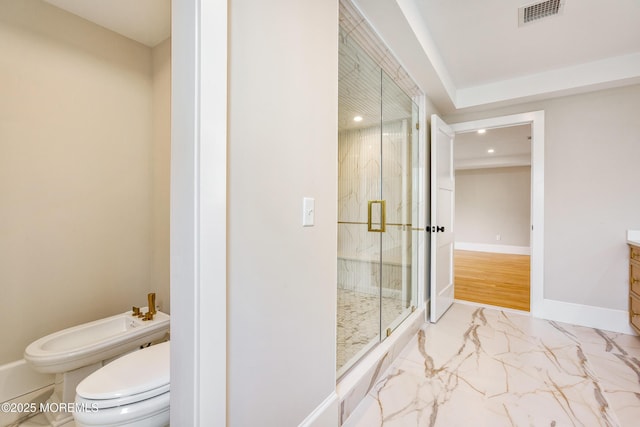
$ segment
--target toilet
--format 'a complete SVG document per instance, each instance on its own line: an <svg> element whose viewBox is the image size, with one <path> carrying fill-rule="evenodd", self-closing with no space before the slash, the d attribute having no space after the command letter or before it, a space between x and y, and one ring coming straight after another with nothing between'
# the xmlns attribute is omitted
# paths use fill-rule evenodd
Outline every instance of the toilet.
<svg viewBox="0 0 640 427"><path fill-rule="evenodd" d="M170 342L165 342L133 352L117 359L94 372L81 381L76 389L75 409L74 416L76 427L100 426L105 427L164 427L169 425L170 395Z"/></svg>

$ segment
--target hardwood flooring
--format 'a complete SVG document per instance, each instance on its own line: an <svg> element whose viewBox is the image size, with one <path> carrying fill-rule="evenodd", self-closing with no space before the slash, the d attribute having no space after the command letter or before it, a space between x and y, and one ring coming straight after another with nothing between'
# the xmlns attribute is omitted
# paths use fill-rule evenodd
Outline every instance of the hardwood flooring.
<svg viewBox="0 0 640 427"><path fill-rule="evenodd" d="M530 311L530 255L523 255L501 254L458 250L454 251L454 270L455 298L485 304L526 311Z"/></svg>

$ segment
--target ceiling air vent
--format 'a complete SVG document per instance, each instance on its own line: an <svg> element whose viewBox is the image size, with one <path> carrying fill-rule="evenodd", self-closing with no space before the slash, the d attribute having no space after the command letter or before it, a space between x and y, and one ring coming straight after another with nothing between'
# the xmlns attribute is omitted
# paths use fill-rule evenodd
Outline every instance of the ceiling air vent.
<svg viewBox="0 0 640 427"><path fill-rule="evenodd" d="M564 5L564 0L548 0L521 7L518 9L519 13L519 26L521 26L538 20L561 13Z"/></svg>

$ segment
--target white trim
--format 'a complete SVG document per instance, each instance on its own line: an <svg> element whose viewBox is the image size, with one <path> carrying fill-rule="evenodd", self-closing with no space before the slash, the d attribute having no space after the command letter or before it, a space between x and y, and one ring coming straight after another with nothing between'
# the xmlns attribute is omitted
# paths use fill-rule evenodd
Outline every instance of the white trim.
<svg viewBox="0 0 640 427"><path fill-rule="evenodd" d="M226 196L227 70L227 34L228 2L224 0L186 0L172 3L172 132L171 155L171 254L170 258L171 294L171 424L190 426L226 425L227 396L226 359L226 299Z"/></svg>
<svg viewBox="0 0 640 427"><path fill-rule="evenodd" d="M38 373L28 365L24 359L20 360L6 364L0 366L0 402L5 402L16 398L20 396L54 384L54 374L46 374Z"/></svg>
<svg viewBox="0 0 640 427"><path fill-rule="evenodd" d="M428 145L426 140L427 136L428 123L426 109L426 98L424 94L414 98L414 102L418 105L419 113L418 121L419 123L418 135L419 141L419 151L418 168L420 191L418 205L418 220L417 227L421 230L417 233L418 237L417 293L416 297L417 301L416 305L419 309L424 306L428 295L427 289L428 273L427 264L429 260L428 256L429 246L428 234L424 231L427 223L427 207L430 191L428 179L427 154Z"/></svg>
<svg viewBox="0 0 640 427"><path fill-rule="evenodd" d="M299 427L315 427L338 426L339 412L339 401L337 393L334 391L299 424Z"/></svg>
<svg viewBox="0 0 640 427"><path fill-rule="evenodd" d="M548 299L544 299L536 317L540 317L549 320L562 322L582 326L627 334L633 335L637 335L633 330L629 324L629 313L625 310L618 310L572 303Z"/></svg>
<svg viewBox="0 0 640 427"><path fill-rule="evenodd" d="M531 268L530 287L531 291L530 306L531 314L535 317L545 317L541 315L544 295L544 165L544 146L545 142L544 121L544 110L524 113L454 124L450 125L454 132L459 133L470 132L485 128L505 127L523 124L530 124L532 133L531 138L532 154L531 167L531 183L532 187L531 196L531 223L533 229L531 233Z"/></svg>
<svg viewBox="0 0 640 427"><path fill-rule="evenodd" d="M526 246L501 245L487 244L474 243L466 242L459 242L455 241L455 249L471 251L507 254L526 255L530 255L531 251L530 247Z"/></svg>
<svg viewBox="0 0 640 427"><path fill-rule="evenodd" d="M16 361L6 364L0 366L0 403L9 403L20 407L29 408L26 404L33 403L42 403L53 391L55 374L46 374L38 373L28 365L24 359ZM0 411L0 426L5 426L14 425L33 414L28 411L19 412L9 411Z"/></svg>
<svg viewBox="0 0 640 427"><path fill-rule="evenodd" d="M228 4L227 0L206 1L200 0L199 28L200 38L198 57L199 61L199 98L198 132L199 154L195 160L198 167L198 189L196 202L198 206L198 257L197 261L199 281L197 282L199 298L194 305L198 307L196 320L199 333L198 342L199 347L198 358L199 415L198 426L223 425L226 421L227 399L227 288L226 282L227 244L227 91L228 86L227 71L227 38Z"/></svg>
<svg viewBox="0 0 640 427"><path fill-rule="evenodd" d="M639 241L640 243L640 230L627 230L627 242L633 244L638 244Z"/></svg>
<svg viewBox="0 0 640 427"><path fill-rule="evenodd" d="M635 52L556 69L515 77L493 82L462 87L455 83L438 47L423 17L423 8L420 0L366 1L360 0L359 7L362 15L379 29L380 35L387 43L391 51L397 52L407 70L425 93L429 94L430 98L435 101L443 114L466 108L490 105L511 105L555 97L590 92L607 88L620 87L640 82L640 53ZM404 25L393 25L388 21L400 23Z"/></svg>
<svg viewBox="0 0 640 427"><path fill-rule="evenodd" d="M617 310L553 300L545 299L542 303L539 317L545 320L561 322L581 326L626 334L633 335L638 335L629 324L628 312L623 310ZM531 315L528 312L519 310L512 309L456 299L454 303L488 308L513 313L524 315Z"/></svg>
<svg viewBox="0 0 640 427"><path fill-rule="evenodd" d="M636 82L640 77L640 52L624 55L548 71L466 88L455 88L455 96L454 105L459 109L498 102L518 99L522 102L542 97L561 96L619 86Z"/></svg>
<svg viewBox="0 0 640 427"><path fill-rule="evenodd" d="M531 162L531 158L530 154L520 154L522 155L502 156L488 156L484 158L468 159L461 159L456 162L455 166L455 170L483 169L496 168L511 167L530 166Z"/></svg>
<svg viewBox="0 0 640 427"><path fill-rule="evenodd" d="M457 96L457 89L434 40L422 16L418 6L415 0L396 0L397 4L414 34L416 39L426 54L430 63L441 82L450 99L455 103ZM425 87L421 89L425 92Z"/></svg>

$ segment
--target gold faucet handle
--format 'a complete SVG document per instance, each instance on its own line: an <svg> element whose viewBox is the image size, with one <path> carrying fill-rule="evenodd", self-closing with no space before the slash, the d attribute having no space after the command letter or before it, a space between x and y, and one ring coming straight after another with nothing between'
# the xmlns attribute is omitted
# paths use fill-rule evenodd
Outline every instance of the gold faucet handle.
<svg viewBox="0 0 640 427"><path fill-rule="evenodd" d="M156 294L154 293L149 293L148 296L148 309L149 313L154 314L156 314L155 300Z"/></svg>
<svg viewBox="0 0 640 427"><path fill-rule="evenodd" d="M149 312L145 313L142 319L143 321L152 320L153 320L153 313Z"/></svg>
<svg viewBox="0 0 640 427"><path fill-rule="evenodd" d="M132 316L139 316L140 312L140 307L133 306L132 309Z"/></svg>

